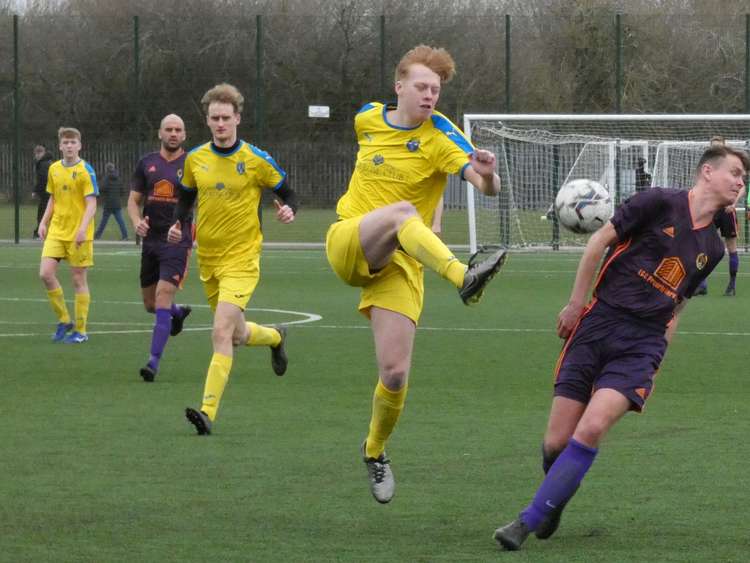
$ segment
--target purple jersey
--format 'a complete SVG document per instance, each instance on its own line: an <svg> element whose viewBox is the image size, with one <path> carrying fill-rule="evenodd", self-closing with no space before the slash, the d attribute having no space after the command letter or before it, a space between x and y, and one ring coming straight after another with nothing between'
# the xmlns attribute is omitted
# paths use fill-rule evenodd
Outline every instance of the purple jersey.
<svg viewBox="0 0 750 563"><path fill-rule="evenodd" d="M643 320L666 325L671 320L675 307L682 299L691 297L702 280L706 278L724 255L724 246L712 221L705 225L693 225L690 212L690 191L675 189L653 188L635 195L619 208L612 219L619 243L610 248L596 282L595 297L610 306L627 312Z"/></svg>
<svg viewBox="0 0 750 563"><path fill-rule="evenodd" d="M166 241L168 231L173 223L174 210L178 200L179 187L186 154L182 155L175 160L169 161L163 158L159 152L154 152L143 157L137 164L131 183L131 189L144 195L146 200L144 205L143 216L149 216L149 232L144 242ZM192 245L192 237L191 218L182 226L183 238L182 244Z"/></svg>

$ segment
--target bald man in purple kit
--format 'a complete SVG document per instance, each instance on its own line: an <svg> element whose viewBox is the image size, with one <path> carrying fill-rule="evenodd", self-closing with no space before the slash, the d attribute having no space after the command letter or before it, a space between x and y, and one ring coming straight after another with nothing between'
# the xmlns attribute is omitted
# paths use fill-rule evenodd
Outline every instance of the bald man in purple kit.
<svg viewBox="0 0 750 563"><path fill-rule="evenodd" d="M167 233L173 222L173 216L178 197L178 191L186 154L183 148L186 136L183 120L177 115L171 114L163 117L158 134L161 145L160 150L146 155L138 162L132 179L128 207L128 213L136 233L143 238L140 277L144 307L156 316L152 337L149 360L140 370L141 377L147 382L154 381L164 349L170 335L175 336L181 332L184 321L191 312L190 306L179 306L174 303L175 295L185 278L192 245L192 229L189 221L182 227L183 238L179 244L167 243Z"/></svg>
<svg viewBox="0 0 750 563"><path fill-rule="evenodd" d="M629 410L640 412L653 387L653 380L687 300L724 256L724 245L714 225L715 216L737 199L750 165L746 153L724 146L712 146L703 154L697 167L694 187L689 190L655 188L636 194L616 211L614 217L590 238L579 264L570 300L558 316L557 332L566 341L557 364L553 401L543 445L543 469L546 474L532 501L512 522L495 530L494 538L505 549L517 551L532 531L539 539L547 539L557 530L564 507L574 494L596 457L599 444L609 429ZM595 279L596 270L606 251L607 255ZM592 284L594 288L591 300L586 303Z"/></svg>

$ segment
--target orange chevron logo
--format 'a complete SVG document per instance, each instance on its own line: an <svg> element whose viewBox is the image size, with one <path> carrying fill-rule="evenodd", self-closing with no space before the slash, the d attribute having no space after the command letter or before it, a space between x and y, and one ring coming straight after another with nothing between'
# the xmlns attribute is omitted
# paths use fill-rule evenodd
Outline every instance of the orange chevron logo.
<svg viewBox="0 0 750 563"><path fill-rule="evenodd" d="M670 257L663 260L662 261L654 273L654 275L672 289L676 290L684 279L686 275L686 270L681 261L678 257Z"/></svg>
<svg viewBox="0 0 750 563"><path fill-rule="evenodd" d="M670 237L674 238L675 234L675 230L673 226L670 226L663 229L662 230L664 233Z"/></svg>

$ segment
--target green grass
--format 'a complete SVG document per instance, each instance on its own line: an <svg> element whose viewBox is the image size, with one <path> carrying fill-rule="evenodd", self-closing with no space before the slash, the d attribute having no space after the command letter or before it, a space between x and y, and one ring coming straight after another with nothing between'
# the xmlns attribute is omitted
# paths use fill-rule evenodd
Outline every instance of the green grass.
<svg viewBox="0 0 750 563"><path fill-rule="evenodd" d="M710 294L691 303L659 375L656 390L644 415L629 415L613 430L554 538L544 543L531 538L517 554L499 553L490 537L496 527L512 519L531 497L541 478L539 447L550 402L552 372L561 344L553 332L557 313L566 299L579 256L568 254L515 254L477 308L464 308L451 286L428 273L426 306L417 338L407 407L389 445L398 489L392 504L381 507L370 497L358 447L366 432L375 373L371 333L356 309L357 291L342 284L331 274L321 251L266 251L262 263L262 279L246 316L263 323L304 319L300 314L267 311L272 308L321 315L321 320L289 328L290 368L282 379L271 374L267 350L239 349L212 437L197 437L183 418L184 407L199 402L210 352L209 317L194 265L180 300L196 306L184 333L169 342L156 383L143 384L137 372L147 358L152 320L139 303L137 251L126 245L98 246L91 276L90 342L74 347L49 341L54 322L37 275L39 246L0 247L0 361L4 393L0 531L3 561L405 561L624 562L747 561L750 545L746 529L748 398L745 366L750 263L743 257L737 298L720 297L727 276L724 262L711 280ZM72 298L67 265L60 267L67 298Z"/></svg>

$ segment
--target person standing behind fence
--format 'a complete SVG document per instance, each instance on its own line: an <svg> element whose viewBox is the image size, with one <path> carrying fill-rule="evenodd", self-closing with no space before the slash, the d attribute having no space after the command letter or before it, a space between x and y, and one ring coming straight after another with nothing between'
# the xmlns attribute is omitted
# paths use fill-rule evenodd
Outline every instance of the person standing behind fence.
<svg viewBox="0 0 750 563"><path fill-rule="evenodd" d="M54 159L44 145L37 145L34 149L35 171L36 180L32 192L32 197L38 199L36 225L33 231L33 238L38 240L39 236L38 230L39 224L45 212L49 198L49 195L46 190L47 184L47 180L49 168Z"/></svg>
<svg viewBox="0 0 750 563"><path fill-rule="evenodd" d="M52 338L54 342L81 343L88 341L86 330L90 301L90 294L87 282L87 268L93 265L93 249L94 219L99 191L94 170L88 163L79 157L81 146L81 132L73 127L61 127L58 132L60 147L63 159L50 165L46 190L49 194L49 202L39 225L39 236L44 242L39 274L46 289L50 304L58 319L56 330ZM64 259L69 261L75 293L75 324L71 322L60 283L56 275L59 262Z"/></svg>
<svg viewBox="0 0 750 563"><path fill-rule="evenodd" d="M118 171L112 162L105 163L105 172L101 187L104 201L102 218L94 237L96 240L100 239L105 229L110 216L113 215L120 229L121 237L123 241L128 239L128 232L122 215L120 198L122 189L122 182Z"/></svg>

